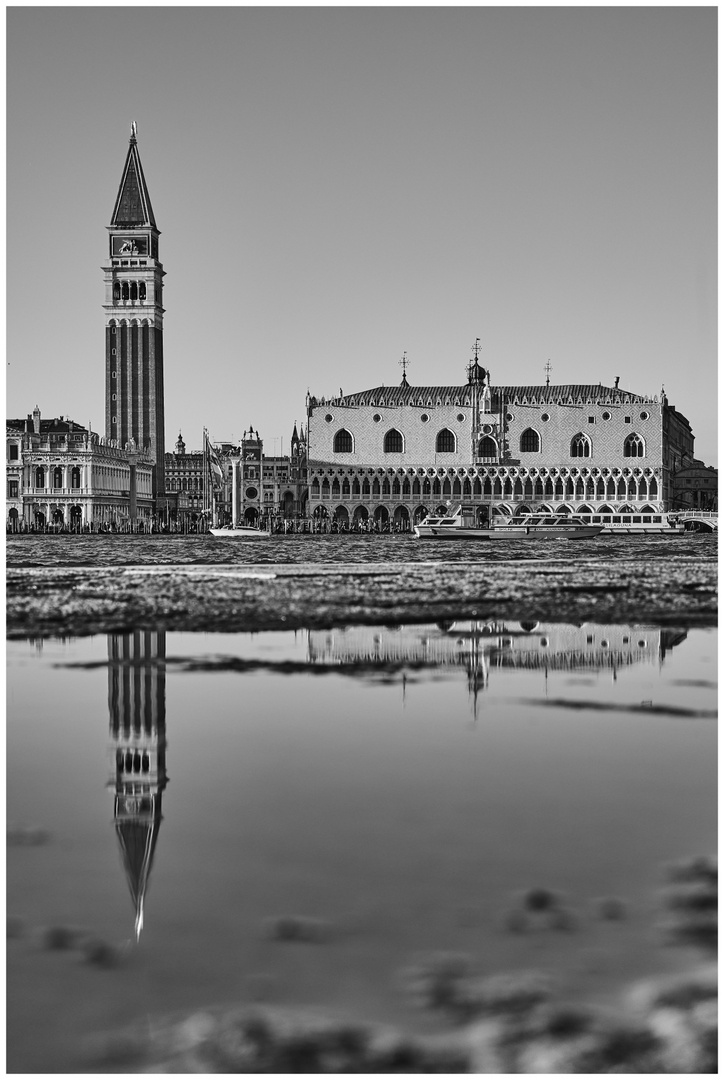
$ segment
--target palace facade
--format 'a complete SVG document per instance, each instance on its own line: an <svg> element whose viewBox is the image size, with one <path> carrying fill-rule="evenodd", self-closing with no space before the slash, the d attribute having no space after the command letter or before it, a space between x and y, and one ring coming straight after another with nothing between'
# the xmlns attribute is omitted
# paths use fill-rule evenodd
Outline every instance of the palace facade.
<svg viewBox="0 0 724 1080"><path fill-rule="evenodd" d="M673 504L673 472L684 458L693 458L694 438L688 421L662 396L639 394L613 386L582 384L513 386L491 384L490 372L479 366L476 343L474 362L468 365L465 384L412 387L404 374L400 386L381 387L327 399L307 396L307 435L310 513L351 525L365 521L383 528L408 529L430 512L442 512L449 503L462 500L476 504L480 522L496 513L526 511L610 514L666 512Z"/></svg>
<svg viewBox="0 0 724 1080"><path fill-rule="evenodd" d="M152 480L153 464L150 455L140 452L132 443L123 448L65 417L43 420L38 407L23 420L10 418L6 423L7 527L12 532L53 527L78 531L102 527L125 528L140 522L150 522L153 514Z"/></svg>

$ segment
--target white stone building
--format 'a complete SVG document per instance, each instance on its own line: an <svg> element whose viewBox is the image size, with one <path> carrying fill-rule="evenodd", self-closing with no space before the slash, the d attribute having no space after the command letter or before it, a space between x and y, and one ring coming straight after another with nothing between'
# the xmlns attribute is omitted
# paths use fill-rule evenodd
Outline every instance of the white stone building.
<svg viewBox="0 0 724 1080"><path fill-rule="evenodd" d="M135 521L150 523L153 513L151 456L138 451L132 443L122 448L65 417L43 420L37 407L25 420L11 419L6 422L6 456L7 478L6 526L9 531L43 529L49 526L77 531L101 527L129 528Z"/></svg>
<svg viewBox="0 0 724 1080"><path fill-rule="evenodd" d="M480 521L496 512L507 513L523 510L595 513L605 516L621 513L661 513L672 506L672 470L683 455L692 455L694 439L688 421L661 396L639 394L614 387L586 384L525 386L491 385L490 374L479 366L476 354L464 385L411 387L404 375L400 386L379 387L329 399L308 397L308 411L309 513L345 522L374 521L379 527L408 528L431 511L442 510L450 502L464 500L477 504Z"/></svg>

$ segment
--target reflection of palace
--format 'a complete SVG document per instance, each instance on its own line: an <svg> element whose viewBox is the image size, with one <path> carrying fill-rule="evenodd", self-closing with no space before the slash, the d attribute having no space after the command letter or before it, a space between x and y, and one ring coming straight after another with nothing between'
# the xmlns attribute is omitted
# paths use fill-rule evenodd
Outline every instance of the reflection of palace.
<svg viewBox="0 0 724 1080"><path fill-rule="evenodd" d="M126 874L136 913L135 929L137 940L143 925L144 902L162 815L162 794L167 782L165 759L166 742L165 719L165 631L108 635L109 673L108 677L112 770L109 786L114 787L114 822L121 849Z"/></svg>
<svg viewBox="0 0 724 1080"><path fill-rule="evenodd" d="M308 657L310 663L403 664L428 667L441 666L463 667L467 671L470 689L474 692L486 685L491 668L517 668L549 670L612 670L640 663L659 664L667 652L686 638L686 632L643 626L585 624L581 625L474 620L476 621L393 627L358 627L309 632Z"/></svg>

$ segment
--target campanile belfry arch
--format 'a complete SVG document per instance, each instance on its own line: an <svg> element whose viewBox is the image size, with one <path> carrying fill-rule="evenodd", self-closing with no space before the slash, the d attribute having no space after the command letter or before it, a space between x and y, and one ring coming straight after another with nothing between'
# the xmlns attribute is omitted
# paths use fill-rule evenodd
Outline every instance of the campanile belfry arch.
<svg viewBox="0 0 724 1080"><path fill-rule="evenodd" d="M135 121L110 224L108 258L103 267L105 283L104 307L106 327L105 384L106 437L124 446L133 440L139 450L149 452L155 459L152 491L154 502L164 490L164 465L165 443L164 420L163 321L162 295L164 271L159 258L159 236L138 151Z"/></svg>

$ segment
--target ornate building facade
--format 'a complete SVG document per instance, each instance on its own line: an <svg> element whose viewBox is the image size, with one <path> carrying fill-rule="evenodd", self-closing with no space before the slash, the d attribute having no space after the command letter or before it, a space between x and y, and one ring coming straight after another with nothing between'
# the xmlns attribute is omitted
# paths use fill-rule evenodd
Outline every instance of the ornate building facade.
<svg viewBox="0 0 724 1080"><path fill-rule="evenodd" d="M6 527L11 531L52 528L79 531L88 529L132 527L139 522L150 524L153 515L152 476L153 464L149 455L141 453L132 444L124 449L65 417L43 420L37 407L25 420L9 419L6 426L6 456L7 474Z"/></svg>
<svg viewBox="0 0 724 1080"><path fill-rule="evenodd" d="M712 466L706 466L704 462L693 458L690 462L685 460L673 474L674 508L678 510L689 510L718 511L718 470Z"/></svg>
<svg viewBox="0 0 724 1080"><path fill-rule="evenodd" d="M164 271L159 258L159 235L139 155L134 122L128 151L108 231L109 237L108 259L103 268L105 284L105 386L106 438L123 445L133 440L140 449L150 454L154 464L152 487L154 501L164 490L164 388L162 295Z"/></svg>
<svg viewBox="0 0 724 1080"><path fill-rule="evenodd" d="M209 484L210 480L208 466L203 450L188 451L180 431L173 452L166 454L164 469L166 489L166 497L163 501L168 505L167 517L184 529L195 529L209 505Z"/></svg>
<svg viewBox="0 0 724 1080"><path fill-rule="evenodd" d="M242 522L248 524L262 523L270 527L305 516L306 510L307 475L306 470L306 440L303 426L300 433L295 422L292 435L289 455L265 455L263 438L251 427L244 432L239 447L227 443L217 444L217 451L221 460L224 482L217 505L219 523L224 524Z"/></svg>
<svg viewBox="0 0 724 1080"><path fill-rule="evenodd" d="M683 455L692 455L694 439L688 421L661 397L641 395L618 388L586 384L524 386L492 385L490 374L478 364L478 343L464 385L411 387L404 374L400 386L380 387L330 399L307 397L309 507L314 516L331 517L342 523L374 522L377 527L407 529L431 511L443 510L448 503L463 500L477 504L479 521L499 513L527 510L594 513L604 515L630 512L657 513L670 509L673 498L672 470Z"/></svg>

